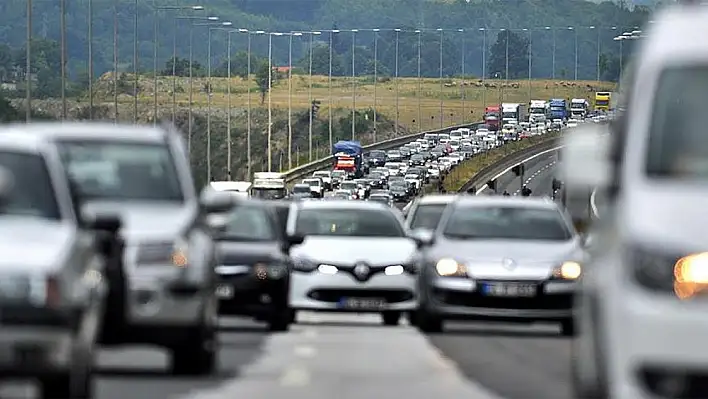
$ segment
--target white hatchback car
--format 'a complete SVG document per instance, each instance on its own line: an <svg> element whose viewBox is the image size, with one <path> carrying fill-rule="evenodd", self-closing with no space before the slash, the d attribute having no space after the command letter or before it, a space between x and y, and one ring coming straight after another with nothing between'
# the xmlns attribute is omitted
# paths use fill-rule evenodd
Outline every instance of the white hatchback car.
<svg viewBox="0 0 708 399"><path fill-rule="evenodd" d="M399 211L383 204L371 201L335 201L294 203L291 207L287 225L288 237L304 237L304 242L291 250L294 267L291 277L290 306L294 311L307 310L337 312L381 313L385 325L397 325L402 314L416 310L418 301L416 286L419 262L416 242L408 236Z"/></svg>

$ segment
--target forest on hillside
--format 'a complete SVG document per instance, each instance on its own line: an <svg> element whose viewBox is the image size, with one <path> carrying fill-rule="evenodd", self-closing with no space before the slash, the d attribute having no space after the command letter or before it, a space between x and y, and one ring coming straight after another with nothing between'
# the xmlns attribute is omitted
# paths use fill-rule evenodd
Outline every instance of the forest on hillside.
<svg viewBox="0 0 708 399"><path fill-rule="evenodd" d="M195 4L186 0L92 0L94 78L113 69L114 15L117 21L118 70L132 71L134 43L136 37L139 71L151 72L154 65L155 28L157 28L158 68L163 69L175 50L178 57L184 59L189 55L189 30L193 32L193 58L199 65L198 73L203 74L208 64L208 26L193 26L195 19L213 16L232 23L231 28L280 32L323 31L313 38L313 74L329 73L330 35L333 75L352 75L352 67L356 75L372 74L376 63L379 75L393 75L397 64L399 76L415 76L418 71L418 41L420 37L421 76L439 77L442 57L442 76L449 77L462 75L480 77L484 69L488 77L504 77L506 73L506 49L508 40L509 78L528 78L528 53L531 57L531 73L534 78L574 79L577 47L577 79L596 79L599 57L601 80L615 80L619 74L620 45L612 37L643 25L650 15L647 9L638 6L632 10L613 2L595 3L578 0L333 0L196 0L206 10L200 11L155 10L155 7ZM33 34L32 68L39 82L38 95L51 96L58 90L60 19L60 0L35 0L32 15ZM5 83L24 79L27 0L3 0L0 4L0 77ZM66 0L68 69L76 90L82 90L88 79L88 52L89 0ZM211 66L214 74L223 74L228 32L211 29ZM292 63L306 70L309 65L309 34L292 37ZM246 61L247 33L231 33L233 70L244 70ZM289 36L271 36L273 65L285 66L288 62ZM252 58L263 60L268 54L268 35L251 34ZM624 41L623 58L629 58L632 45ZM136 10L138 27L136 36L134 30ZM326 31L335 29L341 32L334 34ZM486 46L485 64L481 61Z"/></svg>

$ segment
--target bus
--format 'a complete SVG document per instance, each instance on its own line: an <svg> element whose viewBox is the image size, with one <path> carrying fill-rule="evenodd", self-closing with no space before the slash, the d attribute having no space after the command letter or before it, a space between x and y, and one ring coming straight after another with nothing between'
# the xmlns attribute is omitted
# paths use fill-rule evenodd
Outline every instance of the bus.
<svg viewBox="0 0 708 399"><path fill-rule="evenodd" d="M608 112L610 109L611 96L611 92L596 92L595 97L595 111L601 111Z"/></svg>

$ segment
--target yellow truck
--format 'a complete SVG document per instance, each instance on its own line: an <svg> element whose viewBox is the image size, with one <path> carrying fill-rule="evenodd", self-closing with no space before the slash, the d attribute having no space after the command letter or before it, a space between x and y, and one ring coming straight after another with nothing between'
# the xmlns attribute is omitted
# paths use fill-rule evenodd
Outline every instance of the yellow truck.
<svg viewBox="0 0 708 399"><path fill-rule="evenodd" d="M607 112L610 110L612 93L610 92L596 92L595 97L595 111L602 111Z"/></svg>

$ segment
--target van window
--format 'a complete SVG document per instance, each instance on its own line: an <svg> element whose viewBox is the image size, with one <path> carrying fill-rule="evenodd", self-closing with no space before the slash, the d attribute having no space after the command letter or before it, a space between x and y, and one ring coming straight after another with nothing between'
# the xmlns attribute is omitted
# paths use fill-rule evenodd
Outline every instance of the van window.
<svg viewBox="0 0 708 399"><path fill-rule="evenodd" d="M646 174L652 178L687 179L708 180L708 136L705 131L706 124L703 112L708 98L708 65L700 66L674 67L664 70L659 79L654 100L646 160Z"/></svg>

